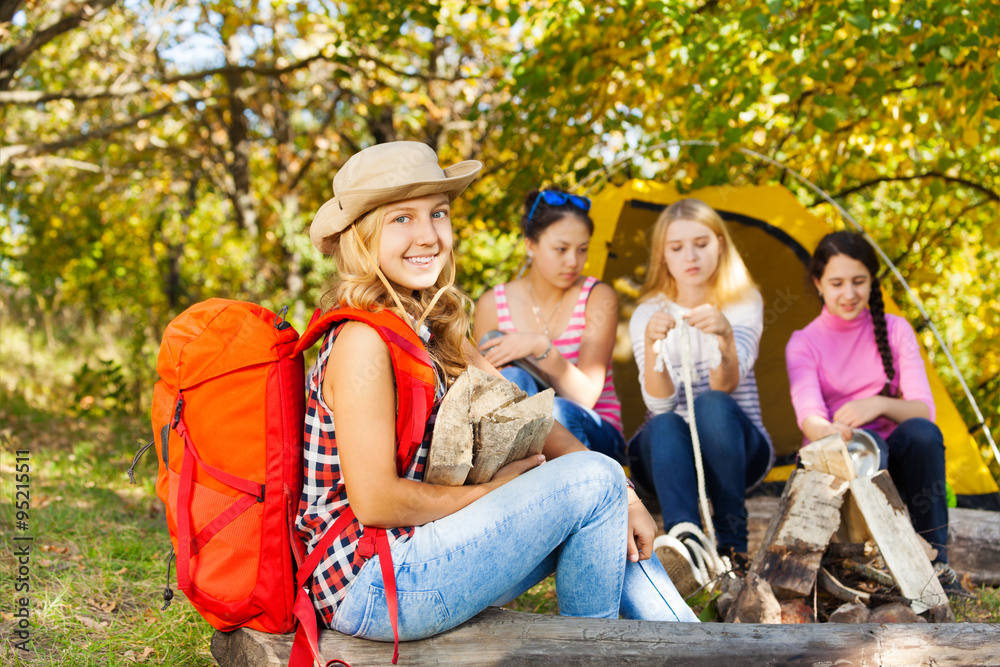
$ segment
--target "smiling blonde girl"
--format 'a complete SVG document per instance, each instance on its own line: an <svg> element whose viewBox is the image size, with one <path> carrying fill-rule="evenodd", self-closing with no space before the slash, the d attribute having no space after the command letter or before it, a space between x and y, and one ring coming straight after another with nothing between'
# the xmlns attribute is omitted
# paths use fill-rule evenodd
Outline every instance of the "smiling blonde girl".
<svg viewBox="0 0 1000 667"><path fill-rule="evenodd" d="M452 487L424 483L423 476L437 405L451 383L470 363L496 374L469 341L468 300L453 284L451 203L481 171L481 163L470 160L442 169L432 148L418 142L397 142L368 147L350 159L334 178L334 197L321 207L310 228L314 245L334 258L339 271L324 299L334 321L307 380L303 486L296 527L308 547L311 601L325 624L343 633L382 641L420 639L454 627L491 605L506 603L555 571L560 612L566 615L696 621L679 596L657 560L649 558L655 524L626 482L620 465L587 450L557 423L547 438L541 455L510 463L485 484Z"/></svg>

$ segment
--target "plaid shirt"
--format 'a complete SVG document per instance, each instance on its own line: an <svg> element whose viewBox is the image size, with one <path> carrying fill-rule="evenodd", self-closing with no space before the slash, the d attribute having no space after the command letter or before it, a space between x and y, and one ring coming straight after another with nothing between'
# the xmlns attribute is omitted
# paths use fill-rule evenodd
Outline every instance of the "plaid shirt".
<svg viewBox="0 0 1000 667"><path fill-rule="evenodd" d="M296 528L311 552L323 534L339 517L342 510L349 504L339 462L332 411L322 397L323 374L341 324L324 341L317 360L308 374L305 422L304 426L303 487L296 520ZM314 572L311 589L313 604L329 628L332 624L332 619L349 586L366 562L356 551L364 527L355 519L344 532L342 538L332 544ZM429 449L438 400L425 431L424 439L404 477L416 481L422 481ZM408 539L414 527L399 527L386 530L390 546L397 541Z"/></svg>

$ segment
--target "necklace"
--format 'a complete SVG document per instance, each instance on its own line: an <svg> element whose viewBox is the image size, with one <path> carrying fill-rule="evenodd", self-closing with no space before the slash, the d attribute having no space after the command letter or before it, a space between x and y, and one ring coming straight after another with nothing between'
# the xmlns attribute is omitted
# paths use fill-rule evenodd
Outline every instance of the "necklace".
<svg viewBox="0 0 1000 667"><path fill-rule="evenodd" d="M538 304L530 279L526 280L532 303L532 309L537 323L543 330L547 338L552 339L550 334L549 325L555 316L560 312L562 304L566 294L569 290L565 290L560 297L556 307L552 313L543 321L541 315L541 310Z"/></svg>

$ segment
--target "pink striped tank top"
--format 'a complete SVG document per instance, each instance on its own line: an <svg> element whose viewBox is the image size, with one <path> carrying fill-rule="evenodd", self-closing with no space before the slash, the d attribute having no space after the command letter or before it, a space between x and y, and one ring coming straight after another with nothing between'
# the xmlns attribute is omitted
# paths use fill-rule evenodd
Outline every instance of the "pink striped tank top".
<svg viewBox="0 0 1000 667"><path fill-rule="evenodd" d="M586 307L590 292L599 281L593 277L587 277L582 287L567 327L559 337L552 340L553 346L572 364L577 365L582 336L586 323ZM602 392L593 408L603 420L615 427L619 432L623 431L621 419L621 405L616 395L611 366L609 365L606 373L604 386ZM516 328L511 317L506 295L506 284L501 284L494 287L494 293L499 327L502 332L515 332Z"/></svg>

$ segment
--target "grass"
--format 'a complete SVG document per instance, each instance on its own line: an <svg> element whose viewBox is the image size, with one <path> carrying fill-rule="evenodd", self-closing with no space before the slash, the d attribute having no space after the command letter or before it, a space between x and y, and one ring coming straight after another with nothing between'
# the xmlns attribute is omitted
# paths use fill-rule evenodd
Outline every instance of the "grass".
<svg viewBox="0 0 1000 667"><path fill-rule="evenodd" d="M215 665L208 651L211 630L180 593L166 611L161 612L169 546L162 504L155 494L156 461L155 454L138 463L134 487L125 475L134 453L147 437L148 423L134 419L80 420L33 410L22 402L5 394L0 405L2 447L0 470L5 481L0 508L0 532L14 545L13 536L31 536L29 592L16 594L30 598L31 638L28 652L16 649L14 605L0 609L0 664L57 664L69 666L152 664L175 665ZM18 530L13 506L15 450L30 450L30 506L27 531ZM0 557L0 578L7 594L18 571L12 548L5 548Z"/></svg>
<svg viewBox="0 0 1000 667"><path fill-rule="evenodd" d="M1000 623L1000 589L983 586L972 591L974 596L971 600L951 601L951 606L957 621L975 623Z"/></svg>

